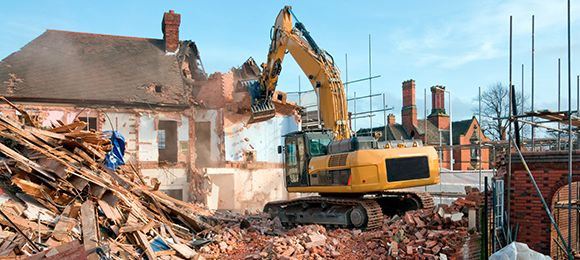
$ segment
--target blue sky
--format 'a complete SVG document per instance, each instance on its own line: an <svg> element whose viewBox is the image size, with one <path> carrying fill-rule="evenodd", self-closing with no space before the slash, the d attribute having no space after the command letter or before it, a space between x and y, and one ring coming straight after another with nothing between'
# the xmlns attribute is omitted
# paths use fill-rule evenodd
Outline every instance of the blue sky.
<svg viewBox="0 0 580 260"><path fill-rule="evenodd" d="M454 121L469 118L473 115L471 108L478 105L471 100L476 96L480 85L484 90L488 85L498 82L509 85L509 18L513 14L513 84L521 90L523 63L525 93L530 96L531 76L531 17L535 14L535 108L557 110L557 59L562 58L562 108L567 109L567 18L566 1L511 0L507 1L361 1L291 1L287 2L267 1L175 1L164 3L157 1L4 1L0 13L0 60L13 53L48 29L162 39L161 24L163 13L172 10L181 15L180 39L196 41L206 72L226 72L242 63L251 55L258 63L265 62L268 49L270 30L279 11L286 5L291 5L295 14L311 33L320 47L331 53L342 72L343 82L346 77L345 53L348 55L348 73L349 81L369 77L369 35L371 35L371 54L372 74L382 76L372 81L373 93L386 93L388 107L393 107L399 123L402 103L401 85L404 80L415 79L417 87L416 97L419 119L424 117L424 89L441 84L451 91ZM576 107L576 75L580 74L580 25L578 21L580 4L573 0L571 7L573 108ZM278 89L287 92L297 91L300 74L303 91L310 88L300 69L289 55L284 63ZM353 84L349 88L349 96L364 96L369 94L369 81ZM368 99L357 102L358 112L370 109ZM373 100L373 109L382 109L382 96ZM377 113L372 126L382 125L383 115ZM368 126L370 120L359 120L358 126ZM431 109L429 89L427 109Z"/></svg>

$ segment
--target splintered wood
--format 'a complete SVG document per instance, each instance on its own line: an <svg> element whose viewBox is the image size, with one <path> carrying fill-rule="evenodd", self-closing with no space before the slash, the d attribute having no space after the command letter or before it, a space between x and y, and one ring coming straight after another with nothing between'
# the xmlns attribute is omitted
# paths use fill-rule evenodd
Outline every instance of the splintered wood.
<svg viewBox="0 0 580 260"><path fill-rule="evenodd" d="M0 98L19 111L26 120L25 124L0 115L0 214L0 225L4 231L0 232L0 259L57 259L61 260L76 259L99 259L102 255L114 259L204 259L188 241L193 241L192 235L214 227L204 222L211 218L210 212L197 205L174 200L159 190L159 183L154 181L153 186L147 186L139 172L131 165L112 170L105 165L105 159L112 146L104 134L85 130L87 124L83 122L65 124L61 121L54 123L52 129L44 129L37 126L24 111L1 97Z"/></svg>

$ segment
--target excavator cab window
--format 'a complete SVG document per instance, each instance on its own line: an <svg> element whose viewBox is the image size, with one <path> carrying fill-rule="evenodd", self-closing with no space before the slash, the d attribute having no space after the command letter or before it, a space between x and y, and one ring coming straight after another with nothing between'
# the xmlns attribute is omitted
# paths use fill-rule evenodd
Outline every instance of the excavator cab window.
<svg viewBox="0 0 580 260"><path fill-rule="evenodd" d="M304 173L307 166L307 160L305 150L305 145L303 136L298 136L286 139L284 153L285 151L286 169L286 176L287 186L292 187L299 186L303 186L307 185L307 179Z"/></svg>
<svg viewBox="0 0 580 260"><path fill-rule="evenodd" d="M332 140L328 138L325 138L321 139L309 139L309 147L310 155L312 156L316 156L325 155L326 153L326 147L331 141Z"/></svg>

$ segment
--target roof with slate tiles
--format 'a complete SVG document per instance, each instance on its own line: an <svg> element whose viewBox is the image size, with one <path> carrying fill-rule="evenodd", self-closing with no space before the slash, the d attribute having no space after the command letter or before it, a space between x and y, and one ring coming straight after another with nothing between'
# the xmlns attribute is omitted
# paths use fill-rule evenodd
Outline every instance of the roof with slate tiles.
<svg viewBox="0 0 580 260"><path fill-rule="evenodd" d="M17 51L0 62L0 95L21 99L70 101L90 103L100 101L123 103L143 103L157 105L185 105L190 89L183 83L176 55L165 54L164 40L50 30L48 30Z"/></svg>

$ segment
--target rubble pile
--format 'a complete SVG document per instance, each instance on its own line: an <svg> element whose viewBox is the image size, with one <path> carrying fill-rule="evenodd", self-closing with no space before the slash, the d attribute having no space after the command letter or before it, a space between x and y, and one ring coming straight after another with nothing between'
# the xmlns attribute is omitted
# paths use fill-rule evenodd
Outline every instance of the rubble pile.
<svg viewBox="0 0 580 260"><path fill-rule="evenodd" d="M240 215L234 217L230 216L231 220L216 227L226 232L213 236L214 243L201 247L200 252L207 255L221 256L228 259L390 259L453 259L460 256L463 248L468 238L476 233L475 228L469 229L468 211L477 209L483 204L483 197L477 188L466 187L467 196L456 200L451 206L442 205L432 209L423 209L407 212L402 216L394 216L386 219L382 228L368 231L341 229L327 230L324 226L317 225L299 226L289 230L282 228L277 217L272 221L268 219L267 214L249 217ZM245 220L246 225L240 225L240 220Z"/></svg>
<svg viewBox="0 0 580 260"><path fill-rule="evenodd" d="M113 259L197 259L204 259L194 248L192 234L206 230L217 232L208 222L212 214L202 207L174 199L159 190L159 182L153 177L149 186L146 180L130 162L113 170L104 163L110 163L111 152L115 147L105 134L85 130L87 123L78 121L71 124L56 122L48 129L39 128L26 112L3 100L21 112L25 124L0 115L0 227L0 257L39 259L45 258L84 259L98 259L103 256Z"/></svg>

